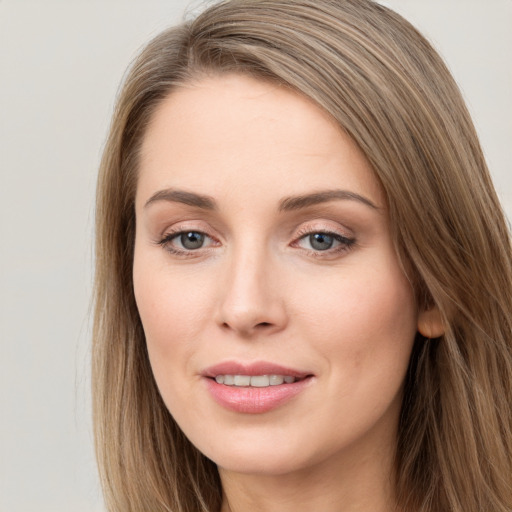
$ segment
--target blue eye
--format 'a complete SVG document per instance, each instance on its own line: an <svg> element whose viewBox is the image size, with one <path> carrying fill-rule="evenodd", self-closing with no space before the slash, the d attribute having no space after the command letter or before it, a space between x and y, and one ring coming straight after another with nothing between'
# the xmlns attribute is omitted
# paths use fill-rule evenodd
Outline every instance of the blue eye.
<svg viewBox="0 0 512 512"><path fill-rule="evenodd" d="M326 233L316 233L308 235L309 243L314 250L322 251L326 250L331 249L334 244L335 240L333 236Z"/></svg>
<svg viewBox="0 0 512 512"><path fill-rule="evenodd" d="M350 249L351 246L355 243L355 239L348 238L337 233L318 231L316 232L310 232L303 235L295 242L299 247L317 253L324 253L331 254L345 251Z"/></svg>
<svg viewBox="0 0 512 512"><path fill-rule="evenodd" d="M203 232L190 230L192 231L180 231L168 234L161 240L158 243L168 251L177 255L184 255L198 250L203 249L215 244L214 240Z"/></svg>

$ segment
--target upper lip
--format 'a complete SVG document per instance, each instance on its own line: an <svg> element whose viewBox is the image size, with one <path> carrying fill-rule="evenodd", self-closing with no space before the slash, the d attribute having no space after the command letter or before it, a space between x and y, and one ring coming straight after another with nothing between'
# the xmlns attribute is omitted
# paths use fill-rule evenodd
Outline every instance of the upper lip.
<svg viewBox="0 0 512 512"><path fill-rule="evenodd" d="M292 376L301 379L311 375L311 372L307 372L264 361L247 362L225 361L207 368L202 373L203 376L213 378L219 375L275 375Z"/></svg>

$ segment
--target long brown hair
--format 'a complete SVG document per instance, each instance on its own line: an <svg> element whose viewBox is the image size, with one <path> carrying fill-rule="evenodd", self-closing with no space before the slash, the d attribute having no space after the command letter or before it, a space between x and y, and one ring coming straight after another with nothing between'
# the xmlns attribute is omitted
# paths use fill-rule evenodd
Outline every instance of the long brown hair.
<svg viewBox="0 0 512 512"><path fill-rule="evenodd" d="M417 337L407 378L397 443L396 478L398 508L413 512L510 512L512 508L512 253L510 237L471 119L449 71L427 41L399 15L369 0L227 0L208 9L195 19L162 33L147 45L130 70L120 94L100 169L97 198L96 283L93 353L93 398L97 457L109 512L149 511L218 512L221 504L221 489L216 467L190 444L166 409L154 383L133 292L134 201L139 150L149 120L157 106L175 87L209 73L238 72L278 82L309 97L330 114L362 149L386 192L396 250L413 282L420 308L437 307L444 320L446 333L435 341Z"/></svg>

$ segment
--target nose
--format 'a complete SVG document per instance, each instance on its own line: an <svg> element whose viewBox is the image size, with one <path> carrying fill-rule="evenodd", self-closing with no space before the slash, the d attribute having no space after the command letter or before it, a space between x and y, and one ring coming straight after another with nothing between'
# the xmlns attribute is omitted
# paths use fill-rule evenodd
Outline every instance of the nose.
<svg viewBox="0 0 512 512"><path fill-rule="evenodd" d="M268 335L281 331L286 325L288 321L284 299L285 295L283 288L280 284L279 271L276 265L265 251L256 251L248 249L234 253L226 265L224 279L221 280L221 298L218 304L217 317L217 323L222 329L231 331L245 338L249 338L264 334Z"/></svg>

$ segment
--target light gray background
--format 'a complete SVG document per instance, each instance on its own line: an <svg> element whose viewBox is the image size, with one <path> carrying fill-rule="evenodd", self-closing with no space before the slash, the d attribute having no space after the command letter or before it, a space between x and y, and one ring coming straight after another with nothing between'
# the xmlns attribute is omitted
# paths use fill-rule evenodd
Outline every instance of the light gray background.
<svg viewBox="0 0 512 512"><path fill-rule="evenodd" d="M118 85L126 67L142 44L163 28L181 19L187 0L0 0L0 351L0 512L102 512L92 447L88 370L90 327L88 309L92 277L93 201L96 171ZM510 219L512 215L512 0L389 0L381 2L401 12L424 32L444 56L462 88L475 121L499 193Z"/></svg>

